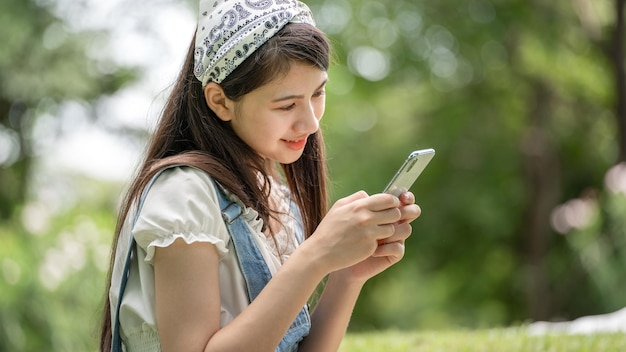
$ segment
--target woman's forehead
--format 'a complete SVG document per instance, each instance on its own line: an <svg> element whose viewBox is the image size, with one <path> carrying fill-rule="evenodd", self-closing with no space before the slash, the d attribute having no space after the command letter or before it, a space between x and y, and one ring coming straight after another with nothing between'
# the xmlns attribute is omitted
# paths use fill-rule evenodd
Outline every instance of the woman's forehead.
<svg viewBox="0 0 626 352"><path fill-rule="evenodd" d="M302 63L294 63L288 71L288 72L258 88L254 92L277 99L276 96L299 95L306 95L324 86L328 79L327 72L315 66Z"/></svg>

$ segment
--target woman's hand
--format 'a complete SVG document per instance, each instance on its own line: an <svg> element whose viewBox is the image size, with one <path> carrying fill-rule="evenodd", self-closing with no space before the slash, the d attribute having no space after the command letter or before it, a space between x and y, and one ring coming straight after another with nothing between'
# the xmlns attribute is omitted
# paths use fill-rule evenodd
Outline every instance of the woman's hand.
<svg viewBox="0 0 626 352"><path fill-rule="evenodd" d="M319 269L323 276L330 274L319 301L311 317L312 327L308 335L300 345L301 351L336 351L347 328L349 320L362 287L366 280L383 271L401 259L404 254L404 242L411 234L410 222L416 219L420 214L420 208L414 204L414 195L407 192L398 197L387 194L377 194L370 197L364 192L359 192L340 200L335 204L310 238L306 240L284 265L288 265L291 260L305 258Z"/></svg>
<svg viewBox="0 0 626 352"><path fill-rule="evenodd" d="M369 197L366 192L360 191L337 201L331 208L314 233L300 248L315 256L317 262L328 273L353 265L373 255L378 247L378 241L402 237L393 237L398 230L405 232L404 226L399 224L403 219L400 200L396 197L388 194L377 194Z"/></svg>
<svg viewBox="0 0 626 352"><path fill-rule="evenodd" d="M364 281L384 270L401 259L404 252L404 241L410 234L412 229L409 223L420 215L420 208L414 204L415 199L412 193L408 192L402 194L400 198L387 194L378 194L369 196L364 191L360 191L336 202L319 225L314 234L303 245L320 257L320 264L325 266L327 273L350 267L351 278Z"/></svg>
<svg viewBox="0 0 626 352"><path fill-rule="evenodd" d="M404 192L399 198L401 203L398 208L401 214L400 220L393 224L395 230L393 235L385 239L378 240L378 246L372 255L364 260L356 264L346 268L336 273L336 275L343 276L346 280L362 284L370 278L380 273L399 261L403 258L405 250L404 247L405 240L411 235L412 229L410 223L422 214L419 206L415 204L415 196L410 192Z"/></svg>

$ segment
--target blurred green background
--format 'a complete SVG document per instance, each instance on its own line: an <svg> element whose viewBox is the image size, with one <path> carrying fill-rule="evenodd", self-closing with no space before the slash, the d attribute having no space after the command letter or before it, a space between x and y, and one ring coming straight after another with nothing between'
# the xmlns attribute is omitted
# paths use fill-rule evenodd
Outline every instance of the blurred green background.
<svg viewBox="0 0 626 352"><path fill-rule="evenodd" d="M624 50L624 0L581 0L559 1L522 0L414 1L311 0L307 2L334 45L336 59L331 71L323 126L327 142L334 200L361 189L378 193L411 150L434 147L438 153L412 190L424 212L414 225L404 261L368 282L354 313L350 331L503 327L539 320L561 320L613 311L626 306L626 168L626 90ZM178 70L194 29L196 1L3 0L0 4L0 244L0 351L94 351L117 207L174 75Z"/></svg>

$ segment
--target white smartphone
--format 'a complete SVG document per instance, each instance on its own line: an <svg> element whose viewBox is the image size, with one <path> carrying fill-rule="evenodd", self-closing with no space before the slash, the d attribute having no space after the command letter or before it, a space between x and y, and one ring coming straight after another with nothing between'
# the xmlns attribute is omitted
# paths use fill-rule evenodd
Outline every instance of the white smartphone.
<svg viewBox="0 0 626 352"><path fill-rule="evenodd" d="M425 149L421 150L413 151L408 157L385 188L383 192L397 196L409 190L414 183L433 157L435 153L435 149Z"/></svg>

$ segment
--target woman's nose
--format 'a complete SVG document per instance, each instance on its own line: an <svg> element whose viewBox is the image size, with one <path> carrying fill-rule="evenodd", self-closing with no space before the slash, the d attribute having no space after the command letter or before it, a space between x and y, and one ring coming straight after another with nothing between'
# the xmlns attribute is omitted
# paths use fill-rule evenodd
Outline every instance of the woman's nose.
<svg viewBox="0 0 626 352"><path fill-rule="evenodd" d="M303 112L299 119L295 129L299 132L314 133L319 129L319 123L323 113L323 111L317 111L320 110L313 105L314 104L310 104Z"/></svg>

